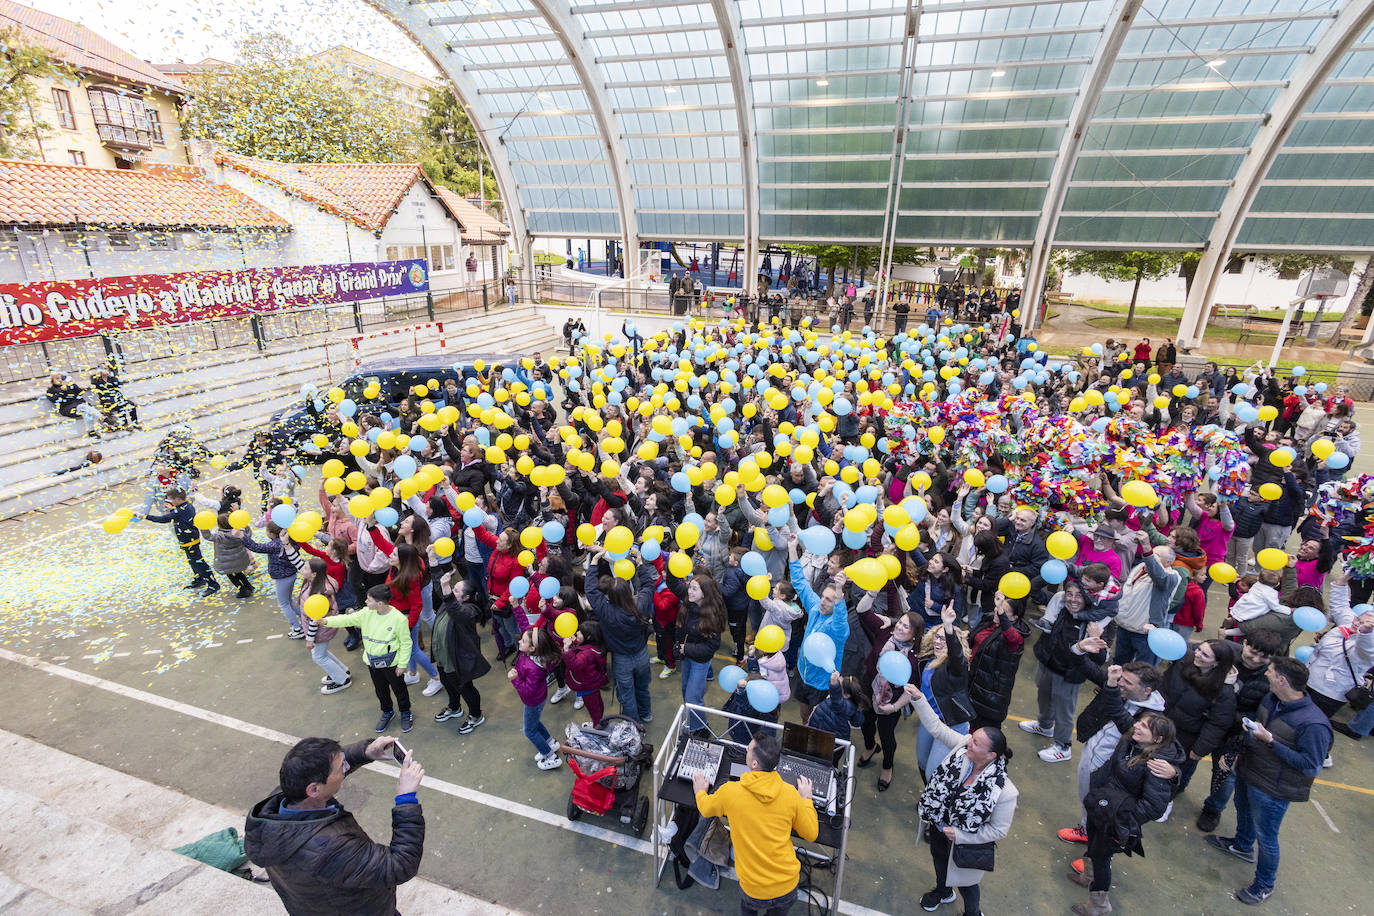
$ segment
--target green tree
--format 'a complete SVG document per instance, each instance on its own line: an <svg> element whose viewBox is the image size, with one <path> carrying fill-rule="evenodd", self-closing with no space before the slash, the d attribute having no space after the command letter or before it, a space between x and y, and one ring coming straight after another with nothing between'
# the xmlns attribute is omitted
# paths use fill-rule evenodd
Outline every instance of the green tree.
<svg viewBox="0 0 1374 916"><path fill-rule="evenodd" d="M1143 280L1155 280L1163 278L1178 268L1182 257L1181 253L1163 251L1097 250L1084 250L1068 252L1062 260L1064 270L1071 273L1094 275L1106 279L1133 282L1132 293L1125 325L1126 329L1133 327L1139 289Z"/></svg>
<svg viewBox="0 0 1374 916"><path fill-rule="evenodd" d="M834 284L837 270L847 267L855 271L861 270L872 271L880 267L882 252L880 246L828 245L788 245L778 246L803 256L816 259L818 270L829 273L829 283ZM928 249L911 246L895 246L892 255L893 264L923 264L931 260L931 253Z"/></svg>
<svg viewBox="0 0 1374 916"><path fill-rule="evenodd" d="M464 196L476 197L483 188L487 199L498 199L501 195L489 160L479 153L479 138L476 130L450 88L446 87L429 93L428 108L421 124L425 146L420 158L421 166L431 180Z"/></svg>
<svg viewBox="0 0 1374 916"><path fill-rule="evenodd" d="M51 127L36 117L38 101L35 79L56 74L59 70L46 49L24 43L17 27L0 30L0 53L3 57L3 64L0 68L0 158L31 158L37 151L42 137Z"/></svg>
<svg viewBox="0 0 1374 916"><path fill-rule="evenodd" d="M1261 270L1274 276L1291 279L1297 278L1311 270L1332 267L1338 268L1348 275L1353 268L1353 260L1328 254L1308 254L1272 253L1260 255L1258 259L1258 265Z"/></svg>
<svg viewBox="0 0 1374 916"><path fill-rule="evenodd" d="M238 63L188 76L185 81L194 97L181 114L185 136L213 140L234 153L288 162L415 162L420 152L420 124L399 103L348 81L331 67L306 59L288 37L273 33L250 34L238 44Z"/></svg>

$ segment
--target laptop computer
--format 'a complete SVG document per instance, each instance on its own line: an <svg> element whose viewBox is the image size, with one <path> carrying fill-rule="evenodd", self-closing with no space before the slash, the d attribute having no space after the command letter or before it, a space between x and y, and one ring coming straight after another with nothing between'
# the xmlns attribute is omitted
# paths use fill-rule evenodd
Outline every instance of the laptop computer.
<svg viewBox="0 0 1374 916"><path fill-rule="evenodd" d="M782 752L777 771L784 781L795 787L799 776L805 776L812 781L812 803L823 806L828 804L834 773L833 757L835 737L832 733L795 723L784 723L782 739Z"/></svg>

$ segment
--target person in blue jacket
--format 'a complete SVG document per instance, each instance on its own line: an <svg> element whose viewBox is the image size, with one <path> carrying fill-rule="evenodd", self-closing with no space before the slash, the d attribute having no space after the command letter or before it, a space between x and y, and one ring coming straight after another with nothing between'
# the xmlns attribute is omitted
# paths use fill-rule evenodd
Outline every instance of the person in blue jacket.
<svg viewBox="0 0 1374 916"><path fill-rule="evenodd" d="M849 631L848 611L841 591L848 577L841 571L818 595L808 582L798 557L798 538L792 533L788 542L790 578L798 600L807 615L803 641L814 633L823 633L831 639L835 646L837 660L842 658ZM796 693L802 712L802 721L809 719L812 710L825 699L830 690L830 672L810 662L803 653L798 663L798 672L801 682Z"/></svg>
<svg viewBox="0 0 1374 916"><path fill-rule="evenodd" d="M166 498L167 512L163 514L148 514L140 516L146 521L172 525L178 545L182 550L195 577L185 588L190 589L204 588L207 596L220 590L220 586L209 565L204 559L200 546L200 533L194 522L195 510L186 499L184 490L175 487L167 491Z"/></svg>

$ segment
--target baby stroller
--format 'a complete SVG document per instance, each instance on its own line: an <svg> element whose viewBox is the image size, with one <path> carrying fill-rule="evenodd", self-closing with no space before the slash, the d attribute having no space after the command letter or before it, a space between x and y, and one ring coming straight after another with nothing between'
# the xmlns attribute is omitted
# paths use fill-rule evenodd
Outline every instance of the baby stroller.
<svg viewBox="0 0 1374 916"><path fill-rule="evenodd" d="M644 741L644 727L636 721L621 715L604 716L599 729L573 723L567 725L565 741L561 748L575 777L567 808L567 818L576 821L585 813L603 816L615 808L622 823L629 824L637 837L643 834L649 818L649 800L640 796L639 787L643 773L652 766L654 750L652 745Z"/></svg>

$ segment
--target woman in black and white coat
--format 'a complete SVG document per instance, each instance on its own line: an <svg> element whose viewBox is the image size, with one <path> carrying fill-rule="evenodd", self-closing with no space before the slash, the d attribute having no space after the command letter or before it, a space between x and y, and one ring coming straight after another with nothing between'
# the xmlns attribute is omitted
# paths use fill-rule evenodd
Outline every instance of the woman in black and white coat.
<svg viewBox="0 0 1374 916"><path fill-rule="evenodd" d="M909 684L905 688L924 729L952 751L933 771L920 800L919 809L931 850L937 886L922 896L920 906L928 912L954 900L956 887L963 898L964 914L980 914L980 882L986 871L957 864L956 847L998 842L1009 834L1019 794L1006 772L1012 753L1000 728L986 727L965 736L943 723L918 687Z"/></svg>

